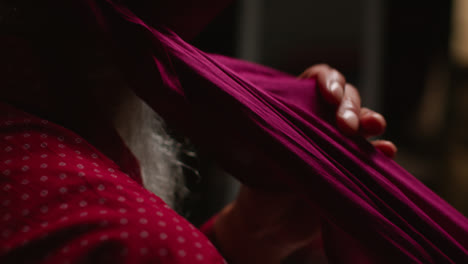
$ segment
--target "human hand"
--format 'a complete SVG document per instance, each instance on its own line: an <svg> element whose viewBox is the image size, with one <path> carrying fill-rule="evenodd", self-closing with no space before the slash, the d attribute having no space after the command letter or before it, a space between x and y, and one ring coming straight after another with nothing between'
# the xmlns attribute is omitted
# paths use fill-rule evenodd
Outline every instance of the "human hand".
<svg viewBox="0 0 468 264"><path fill-rule="evenodd" d="M293 253L320 238L320 230L319 217L316 212L310 209L310 204L306 203L298 195L287 190L280 192L272 192L254 189L242 185L238 196L234 202L224 208L216 220L214 228L216 239L222 253L233 263L266 263L271 264L278 263ZM347 134L359 134L365 137L370 137L382 134L386 127L386 121L382 115L367 108L361 107L361 99L358 91L354 86L347 84L343 75L327 65L316 65L307 69L299 78L316 78L320 92L325 100L336 107L336 117L338 129ZM390 158L396 154L396 147L392 142L380 140L370 142Z"/></svg>
<svg viewBox="0 0 468 264"><path fill-rule="evenodd" d="M337 125L341 131L347 134L359 134L367 138L380 135L385 131L386 125L386 121L382 115L370 109L361 106L361 101L359 92L353 85L346 83L346 79L341 73L327 65L323 64L319 64L306 69L298 78L316 78L320 92L325 100L331 104L337 107L336 117ZM373 140L372 144L390 158L394 157L397 151L396 147L392 142L384 140Z"/></svg>
<svg viewBox="0 0 468 264"><path fill-rule="evenodd" d="M286 190L279 192L273 192L253 189L243 184L235 201L224 208L215 219L214 228L214 240L219 250L228 261L233 264L241 263L246 264L254 263L271 264L279 264L286 258L298 250L316 242L320 241L320 219L315 210L310 210L310 204L302 199L298 195Z"/></svg>

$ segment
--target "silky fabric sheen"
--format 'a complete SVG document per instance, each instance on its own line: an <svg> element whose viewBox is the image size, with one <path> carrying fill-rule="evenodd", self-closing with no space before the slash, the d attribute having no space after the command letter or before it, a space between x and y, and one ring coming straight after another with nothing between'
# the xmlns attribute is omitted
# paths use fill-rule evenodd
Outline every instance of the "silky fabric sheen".
<svg viewBox="0 0 468 264"><path fill-rule="evenodd" d="M145 0L127 7L125 1L99 0L74 0L86 7L83 15L92 18L90 25L106 39L108 48L112 52L122 74L138 96L149 104L169 125L190 138L194 144L211 154L223 168L248 186L270 190L288 189L303 197L322 219L323 236L325 251L331 263L468 263L468 220L402 168L378 151L360 136L350 137L341 134L334 125L333 110L322 103L314 80L299 80L295 77L272 69L239 60L202 52L185 41L197 34L203 27L228 1L203 0L201 6L193 5L191 1L155 1L151 6L158 7L159 15L152 19L145 11ZM194 263L180 255L166 263ZM223 259L210 249L208 254L214 263L221 263ZM167 250L174 253L169 256L177 256L178 252L172 248ZM200 8L204 5L214 8ZM107 162L105 166L115 166Z"/></svg>
<svg viewBox="0 0 468 264"><path fill-rule="evenodd" d="M468 224L467 219L398 165L373 148L366 140L360 137L346 137L338 132L331 117L326 114L331 112L318 101L316 83L312 80L298 80L292 76L254 64L203 52L188 44L167 27L156 24L150 26L124 6L109 0L97 2L96 16L107 22L103 30L108 33L118 51L122 68L137 94L159 113L172 126L182 131L197 144L210 152L225 169L245 184L258 188L289 188L301 194L323 218L327 253L341 256L329 256L330 260L340 263L468 263Z"/></svg>

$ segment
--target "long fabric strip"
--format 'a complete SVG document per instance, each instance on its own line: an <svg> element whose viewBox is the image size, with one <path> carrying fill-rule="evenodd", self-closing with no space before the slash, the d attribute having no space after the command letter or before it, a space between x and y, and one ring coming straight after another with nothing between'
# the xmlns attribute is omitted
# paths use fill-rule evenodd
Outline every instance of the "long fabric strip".
<svg viewBox="0 0 468 264"><path fill-rule="evenodd" d="M326 251L331 262L338 263L468 263L468 220L402 168L379 152L361 137L345 137L334 126L331 111L319 101L314 80L298 80L294 77L265 67L200 51L184 41L170 30L157 24L148 25L125 6L110 0L88 1L102 29L108 36L122 70L135 92L166 120L169 125L181 131L195 143L211 153L224 168L247 185L266 189L289 188L300 194L322 216Z"/></svg>

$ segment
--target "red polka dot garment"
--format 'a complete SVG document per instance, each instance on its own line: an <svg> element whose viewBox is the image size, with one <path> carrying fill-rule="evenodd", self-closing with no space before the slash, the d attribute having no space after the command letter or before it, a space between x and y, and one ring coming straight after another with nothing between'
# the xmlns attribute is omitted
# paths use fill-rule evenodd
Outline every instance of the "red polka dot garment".
<svg viewBox="0 0 468 264"><path fill-rule="evenodd" d="M119 170L118 166L77 135L59 126L16 110L9 106L0 103L0 263L200 263L226 263L214 247L203 234L171 209L159 198L145 189L134 180Z"/></svg>

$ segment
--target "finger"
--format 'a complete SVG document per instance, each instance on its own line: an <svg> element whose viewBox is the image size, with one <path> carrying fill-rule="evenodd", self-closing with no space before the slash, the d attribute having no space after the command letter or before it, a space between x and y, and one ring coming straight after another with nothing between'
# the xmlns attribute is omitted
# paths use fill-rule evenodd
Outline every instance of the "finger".
<svg viewBox="0 0 468 264"><path fill-rule="evenodd" d="M382 152L388 157L393 159L396 155L397 151L397 148L392 142L384 140L376 140L371 142L374 146Z"/></svg>
<svg viewBox="0 0 468 264"><path fill-rule="evenodd" d="M331 68L329 65L325 64L318 64L308 68L301 74L297 77L300 79L314 78L315 77L320 73L324 72L328 72Z"/></svg>
<svg viewBox="0 0 468 264"><path fill-rule="evenodd" d="M346 83L345 77L341 73L325 64L320 64L311 67L304 71L298 78L316 78L317 82L320 92L326 101L334 105L339 105L343 97L344 93L344 87Z"/></svg>
<svg viewBox="0 0 468 264"><path fill-rule="evenodd" d="M359 126L359 112L360 114L361 101L359 93L355 87L349 84L346 84L343 99L340 104L337 113L337 124L340 130L345 133L350 134L354 134L358 132Z"/></svg>
<svg viewBox="0 0 468 264"><path fill-rule="evenodd" d="M359 118L360 122L360 126L359 130L361 135L365 137L369 137L376 136L383 134L386 128L386 121L384 117L380 114L374 111L367 108L361 108Z"/></svg>

